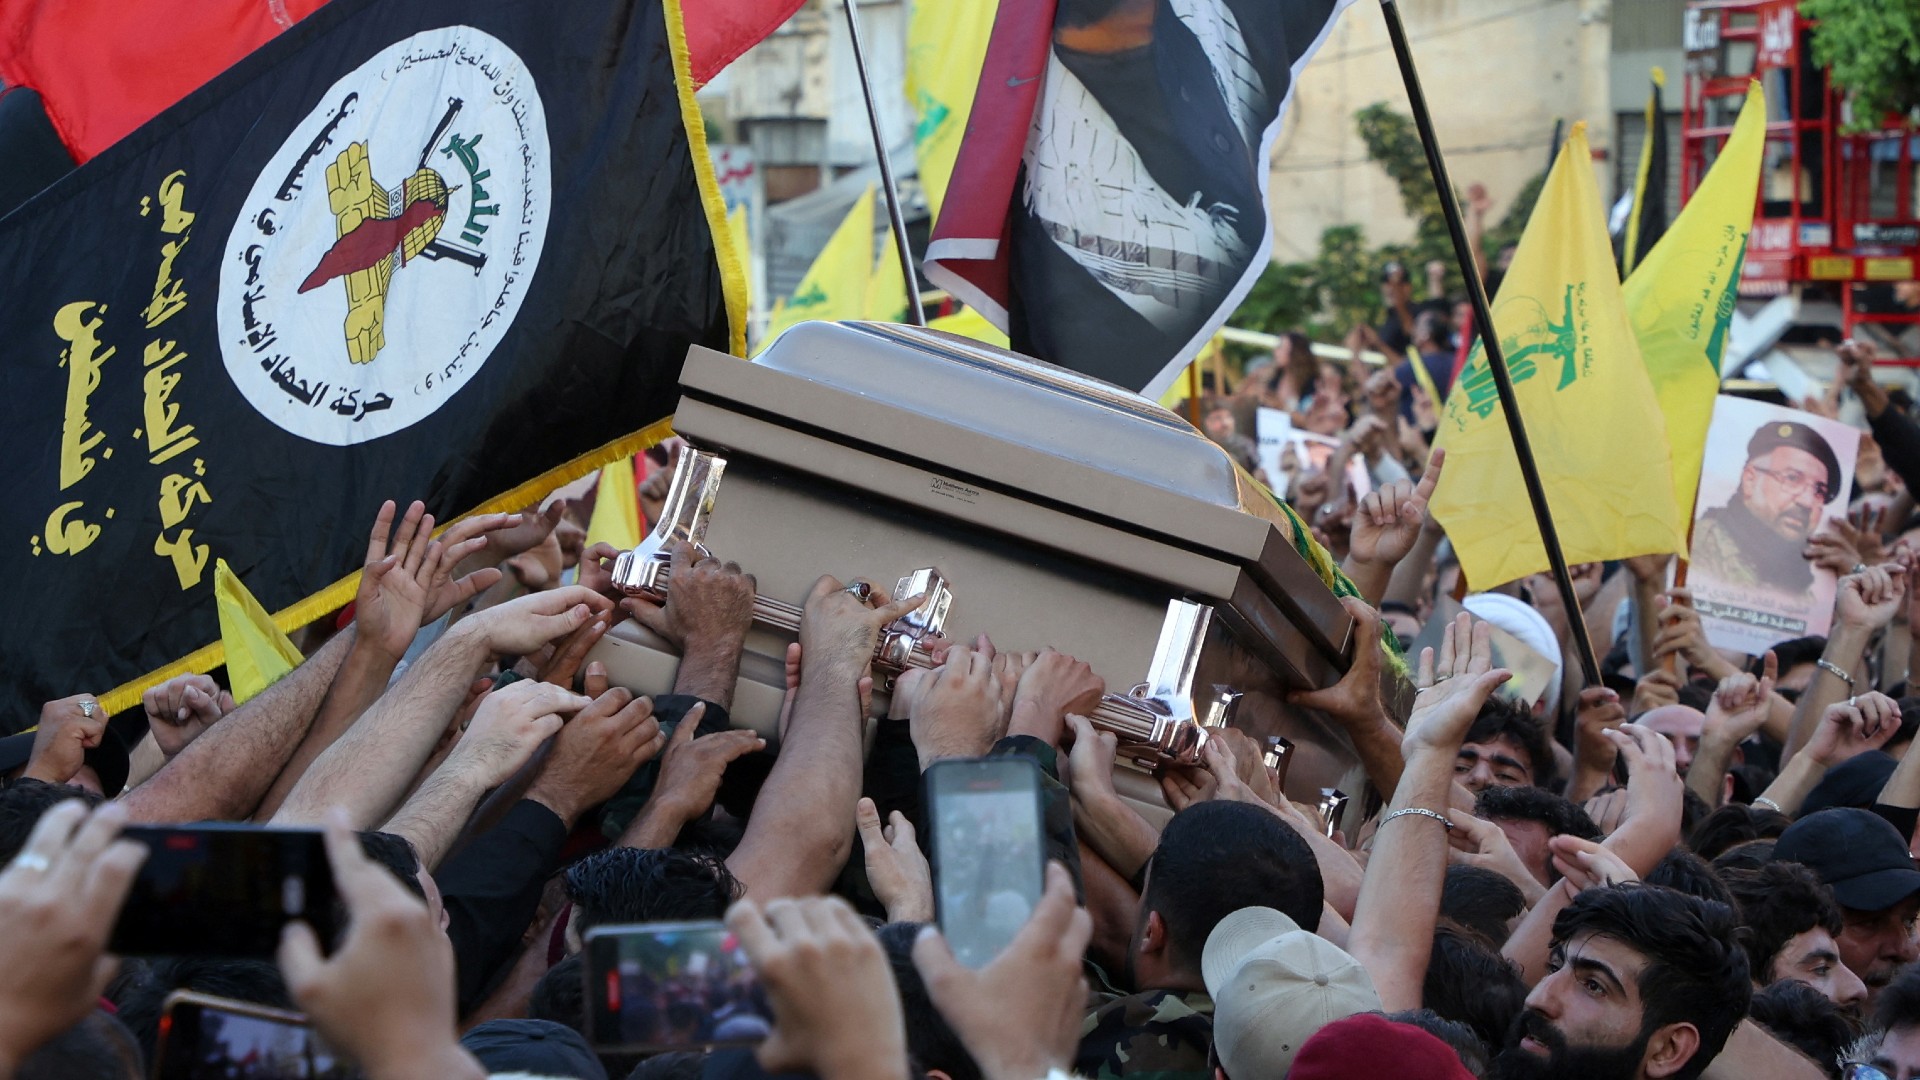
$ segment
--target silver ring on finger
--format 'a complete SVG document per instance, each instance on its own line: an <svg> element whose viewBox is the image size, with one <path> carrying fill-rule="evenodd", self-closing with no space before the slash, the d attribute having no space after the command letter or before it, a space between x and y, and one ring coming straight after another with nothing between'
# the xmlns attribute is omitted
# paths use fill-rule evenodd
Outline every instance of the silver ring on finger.
<svg viewBox="0 0 1920 1080"><path fill-rule="evenodd" d="M83 700L77 703L82 712L84 717L91 719L93 715L98 703L92 700Z"/></svg>
<svg viewBox="0 0 1920 1080"><path fill-rule="evenodd" d="M50 868L50 862L45 855L33 852L19 854L13 861L12 868L23 871L36 872L44 872Z"/></svg>
<svg viewBox="0 0 1920 1080"><path fill-rule="evenodd" d="M863 604L871 604L873 588L871 584L863 581L854 581L845 587L842 591L852 596Z"/></svg>

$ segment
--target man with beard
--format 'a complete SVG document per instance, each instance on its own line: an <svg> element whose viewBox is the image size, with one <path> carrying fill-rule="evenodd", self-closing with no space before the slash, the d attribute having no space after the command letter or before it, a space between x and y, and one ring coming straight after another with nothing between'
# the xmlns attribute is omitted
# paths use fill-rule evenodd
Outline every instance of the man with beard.
<svg viewBox="0 0 1920 1080"><path fill-rule="evenodd" d="M1752 436L1737 491L1726 506L1707 511L1695 523L1692 545L1693 567L1731 586L1768 588L1786 594L1803 593L1813 585L1813 570L1804 556L1806 543L1821 523L1826 504L1845 494L1838 487L1842 469L1828 441L1806 424L1771 421Z"/></svg>
<svg viewBox="0 0 1920 1080"><path fill-rule="evenodd" d="M1725 905L1660 887L1632 883L1584 890L1555 920L1549 973L1533 988L1504 1048L1492 1063L1491 1075L1498 1080L1630 1080L1698 1077L1724 1046L1745 1013L1752 993L1746 955L1737 942L1733 912Z"/></svg>
<svg viewBox="0 0 1920 1080"><path fill-rule="evenodd" d="M1787 828L1775 843L1774 860L1804 864L1829 886L1842 911L1844 926L1835 939L1842 962L1864 980L1872 1002L1900 971L1920 957L1920 943L1915 940L1915 919L1920 916L1920 870L1915 869L1907 841L1893 825L1866 809L1839 807L1808 814Z"/></svg>

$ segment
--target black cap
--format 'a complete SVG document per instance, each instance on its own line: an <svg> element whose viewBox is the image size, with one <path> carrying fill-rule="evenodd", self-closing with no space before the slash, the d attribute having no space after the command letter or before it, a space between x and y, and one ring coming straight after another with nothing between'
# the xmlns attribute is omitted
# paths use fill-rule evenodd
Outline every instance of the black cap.
<svg viewBox="0 0 1920 1080"><path fill-rule="evenodd" d="M120 737L109 727L103 730L100 744L84 752L83 762L94 769L100 780L103 794L110 799L119 794L127 781L130 769L129 753ZM32 748L37 735L37 727L0 739L0 775L22 767L30 760Z"/></svg>
<svg viewBox="0 0 1920 1080"><path fill-rule="evenodd" d="M572 1029L551 1021L527 1019L505 1019L485 1022L470 1029L461 1039L462 1044L490 1074L523 1072L545 1077L564 1077L576 1080L607 1080L607 1072L583 1036Z"/></svg>
<svg viewBox="0 0 1920 1080"><path fill-rule="evenodd" d="M1810 792L1802 803L1801 816L1836 807L1868 808L1872 806L1897 765L1897 760L1883 751L1875 750L1858 754L1831 769Z"/></svg>
<svg viewBox="0 0 1920 1080"><path fill-rule="evenodd" d="M1824 810L1801 817L1783 832L1774 846L1773 860L1800 863L1813 870L1833 891L1836 899L1845 908L1873 913L1891 908L1920 890L1920 875L1908 850L1908 842L1891 823L1868 810L1844 807Z"/></svg>
<svg viewBox="0 0 1920 1080"><path fill-rule="evenodd" d="M1841 472L1838 459L1828 441L1809 425L1793 422L1771 422L1762 426L1750 440L1747 455L1749 461L1781 447L1793 447L1815 456L1827 469L1825 485L1828 491L1827 502L1846 494L1838 488Z"/></svg>

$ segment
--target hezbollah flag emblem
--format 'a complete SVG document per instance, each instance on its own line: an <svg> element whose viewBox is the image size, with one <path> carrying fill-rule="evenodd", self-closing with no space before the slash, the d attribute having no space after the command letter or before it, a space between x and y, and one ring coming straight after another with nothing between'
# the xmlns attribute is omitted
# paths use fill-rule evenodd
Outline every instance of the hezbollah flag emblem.
<svg viewBox="0 0 1920 1080"><path fill-rule="evenodd" d="M1584 125L1574 125L1525 230L1491 314L1567 561L1579 564L1683 549L1666 427L1627 315L1593 177ZM1471 587L1482 590L1549 568L1549 560L1533 522L1518 463L1482 346L1476 348L1448 399L1435 444L1447 451L1446 474L1432 502L1433 512L1449 534Z"/></svg>

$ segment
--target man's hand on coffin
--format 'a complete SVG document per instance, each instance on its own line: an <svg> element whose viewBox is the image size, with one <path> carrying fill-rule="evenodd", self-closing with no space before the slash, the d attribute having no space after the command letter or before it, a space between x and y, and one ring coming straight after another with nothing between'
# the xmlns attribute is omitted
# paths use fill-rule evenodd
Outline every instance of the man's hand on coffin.
<svg viewBox="0 0 1920 1080"><path fill-rule="evenodd" d="M614 609L612 602L589 589L578 585L528 595L477 613L461 623L483 635L491 652L498 656L518 656L534 652L553 641L580 628L595 615L609 615Z"/></svg>
<svg viewBox="0 0 1920 1080"><path fill-rule="evenodd" d="M635 696L626 688L616 687L602 693L563 726L553 741L552 749L526 796L543 804L570 825L591 808L612 799L639 767L661 754L667 739L654 718L651 699Z"/></svg>
<svg viewBox="0 0 1920 1080"><path fill-rule="evenodd" d="M625 592L613 583L613 563L621 553L616 546L601 540L589 546L581 555L577 583L604 595L617 602L625 598Z"/></svg>
<svg viewBox="0 0 1920 1080"><path fill-rule="evenodd" d="M1096 708L1105 692L1105 682L1083 661L1050 648L1043 650L1018 676L1013 690L1007 734L1030 735L1057 748L1064 735L1068 713L1089 714Z"/></svg>
<svg viewBox="0 0 1920 1080"><path fill-rule="evenodd" d="M862 841L867 879L885 910L889 922L931 922L936 915L929 863L919 846L912 823L897 810L889 814L889 823L883 827L877 808L870 798L861 798L856 806L856 826Z"/></svg>
<svg viewBox="0 0 1920 1080"><path fill-rule="evenodd" d="M1114 733L1098 730L1086 716L1069 715L1066 720L1074 736L1070 754L1061 774L1072 798L1076 832L1108 865L1125 878L1131 879L1150 857L1158 841L1157 831L1120 798L1112 782L1118 744Z"/></svg>
<svg viewBox="0 0 1920 1080"><path fill-rule="evenodd" d="M472 722L449 756L448 766L473 776L482 788L496 786L515 774L544 742L562 728L563 718L585 709L591 701L564 688L533 681L519 681L486 696L475 713Z"/></svg>
<svg viewBox="0 0 1920 1080"><path fill-rule="evenodd" d="M827 1080L904 1080L909 1070L901 1001L886 952L869 926L839 897L772 900L763 907L749 899L734 903L725 918L757 973L774 1015L774 1029L755 1054L761 1067L770 1072L805 1072Z"/></svg>
<svg viewBox="0 0 1920 1080"><path fill-rule="evenodd" d="M922 678L909 719L911 735L923 770L935 761L952 757L975 757L985 755L1003 735L998 681L994 675L992 659L983 653L962 645L949 650L945 664Z"/></svg>
<svg viewBox="0 0 1920 1080"><path fill-rule="evenodd" d="M696 650L738 650L751 624L757 582L737 564L702 555L690 544L682 541L672 550L669 594L664 604L644 595L621 600L619 605L645 627L685 652Z"/></svg>
<svg viewBox="0 0 1920 1080"><path fill-rule="evenodd" d="M1341 679L1332 686L1316 690L1288 692L1287 699L1292 705L1321 711L1344 727L1350 729L1375 727L1387 717L1381 694L1381 678L1383 623L1377 611L1360 598L1343 598L1342 603L1354 621L1355 628L1353 660Z"/></svg>
<svg viewBox="0 0 1920 1080"><path fill-rule="evenodd" d="M1214 744L1219 742L1218 753L1222 759L1231 763L1235 775L1252 796L1271 807L1280 808L1288 802L1275 784L1273 773L1265 766L1261 747L1251 736L1236 728L1222 727L1209 733L1208 754L1204 759L1211 770L1214 766Z"/></svg>
<svg viewBox="0 0 1920 1080"><path fill-rule="evenodd" d="M817 580L805 603L799 634L802 650L803 680L816 677L814 673L833 673L850 681L866 671L872 660L882 630L892 622L917 609L928 599L925 594L897 600L890 598L881 587L869 584L869 602L848 591L849 585L829 575Z"/></svg>
<svg viewBox="0 0 1920 1080"><path fill-rule="evenodd" d="M588 653L620 616L617 611L611 616L597 615L575 631L550 643L531 659L535 680L572 689Z"/></svg>
<svg viewBox="0 0 1920 1080"><path fill-rule="evenodd" d="M726 768L735 759L764 748L766 741L751 730L737 729L700 736L696 732L706 704L697 702L681 719L667 743L655 789L645 810L647 817L662 813L685 823L707 812L716 797Z"/></svg>
<svg viewBox="0 0 1920 1080"><path fill-rule="evenodd" d="M1361 499L1352 523L1349 558L1356 563L1391 568L1407 555L1414 545L1427 518L1429 502L1439 481L1445 457L1445 450L1435 452L1418 484L1403 480L1385 484Z"/></svg>
<svg viewBox="0 0 1920 1080"><path fill-rule="evenodd" d="M1491 627L1485 623L1472 622L1463 614L1461 620L1448 626L1443 640L1443 666L1452 671L1418 693L1402 742L1402 754L1409 761L1421 752L1444 754L1449 762L1455 758L1466 733L1491 694L1511 677L1510 670L1491 668ZM1470 623L1471 629L1461 634L1462 623Z"/></svg>

